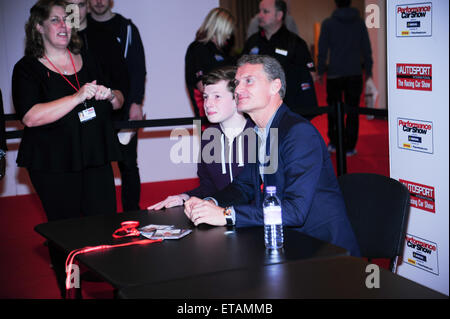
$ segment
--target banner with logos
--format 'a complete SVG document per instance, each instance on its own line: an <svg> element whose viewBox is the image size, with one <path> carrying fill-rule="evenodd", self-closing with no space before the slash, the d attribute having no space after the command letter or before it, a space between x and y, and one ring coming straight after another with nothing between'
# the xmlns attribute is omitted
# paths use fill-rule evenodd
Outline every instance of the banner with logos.
<svg viewBox="0 0 450 319"><path fill-rule="evenodd" d="M411 194L411 207L402 261L398 267L398 274L449 296L449 88L449 1L437 0L422 1L402 0L392 0L387 2L387 60L390 158L390 175L405 185Z"/></svg>

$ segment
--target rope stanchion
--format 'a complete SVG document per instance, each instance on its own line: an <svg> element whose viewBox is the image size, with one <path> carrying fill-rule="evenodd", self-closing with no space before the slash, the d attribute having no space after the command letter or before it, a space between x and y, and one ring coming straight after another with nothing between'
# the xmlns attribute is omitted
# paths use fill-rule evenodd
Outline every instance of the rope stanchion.
<svg viewBox="0 0 450 319"><path fill-rule="evenodd" d="M164 127L182 125L191 125L195 120L199 120L204 123L208 121L206 117L188 117L186 118L154 119L150 120L130 121L122 121L114 122L114 127L117 129L134 129L150 127ZM316 116L335 112L334 107L322 106L321 107L309 108L305 109L300 112L300 115L305 116ZM354 109L353 111L359 114L372 115L382 117L387 117L389 111L378 109L359 107ZM17 130L13 131L7 131L5 134L7 140L12 139L21 138L23 135L23 130ZM5 122L14 121L19 121L19 117L15 114L5 114ZM348 113L348 106L343 105L343 113Z"/></svg>
<svg viewBox="0 0 450 319"><path fill-rule="evenodd" d="M336 150L336 161L337 175L339 176L345 174L347 171L346 158L344 146L344 136L343 138L344 130L344 118L345 114L343 105L339 102L335 104L336 118L337 141Z"/></svg>
<svg viewBox="0 0 450 319"><path fill-rule="evenodd" d="M198 118L194 117L187 118L182 118L160 119L149 120L129 121L120 121L114 122L114 128L119 129L134 129L150 127L162 127L182 125L191 125L196 120L202 121L203 123L207 122L207 118L205 117ZM10 139L21 138L23 135L23 130L16 130L14 131L7 131L5 135L6 135L6 139ZM6 121L18 121L16 114L9 114L5 116Z"/></svg>

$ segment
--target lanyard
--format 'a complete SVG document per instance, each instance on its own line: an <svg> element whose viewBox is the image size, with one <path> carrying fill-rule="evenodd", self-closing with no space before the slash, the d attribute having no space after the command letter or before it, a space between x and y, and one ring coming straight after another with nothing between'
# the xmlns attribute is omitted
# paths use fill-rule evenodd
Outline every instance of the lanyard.
<svg viewBox="0 0 450 319"><path fill-rule="evenodd" d="M76 92L78 92L80 88L80 86L76 70L74 62L71 54L69 49L66 50L68 51L71 61L75 74L76 82L77 80L78 90L62 73L50 60L45 54L44 56L45 58L53 68L57 70L60 75L74 88Z"/></svg>
<svg viewBox="0 0 450 319"><path fill-rule="evenodd" d="M138 225L139 227L139 222L135 221L126 221L121 223L121 228L117 229L113 234L113 238L121 238L131 236L139 236L140 234L139 230L137 230Z"/></svg>

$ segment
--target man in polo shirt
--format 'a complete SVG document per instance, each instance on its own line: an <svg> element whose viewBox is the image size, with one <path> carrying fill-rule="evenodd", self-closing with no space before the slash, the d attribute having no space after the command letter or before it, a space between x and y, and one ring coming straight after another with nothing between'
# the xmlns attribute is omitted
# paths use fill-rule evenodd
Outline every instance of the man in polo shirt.
<svg viewBox="0 0 450 319"><path fill-rule="evenodd" d="M287 10L286 3L282 0L262 0L259 5L260 9L258 17L260 30L248 39L243 50L243 54L251 54L268 55L277 59L282 66L286 75L287 88L286 92L285 101L289 108L296 113L302 115L303 110L312 109L318 107L312 74L315 74L315 70L314 63L307 46L306 42L297 35L287 29L284 22ZM306 116L309 120L314 116Z"/></svg>

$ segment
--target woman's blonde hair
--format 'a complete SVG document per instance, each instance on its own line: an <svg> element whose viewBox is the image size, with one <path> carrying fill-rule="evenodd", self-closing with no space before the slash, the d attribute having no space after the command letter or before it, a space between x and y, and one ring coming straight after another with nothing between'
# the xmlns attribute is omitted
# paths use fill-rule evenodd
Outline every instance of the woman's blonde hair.
<svg viewBox="0 0 450 319"><path fill-rule="evenodd" d="M203 42L208 42L215 39L216 43L219 47L223 47L228 39L233 33L235 28L235 24L234 19L231 13L227 10L223 8L213 8L208 14L197 32L196 37L196 41Z"/></svg>

